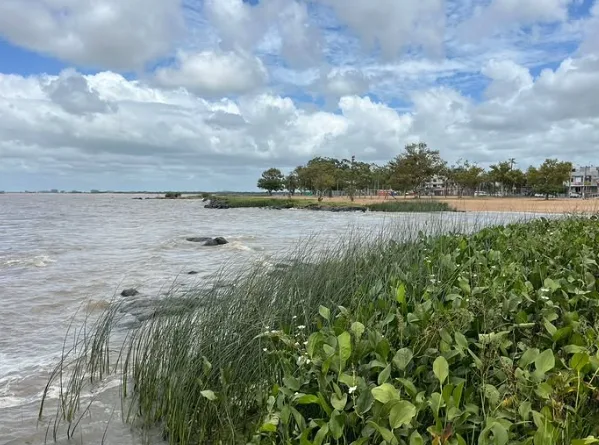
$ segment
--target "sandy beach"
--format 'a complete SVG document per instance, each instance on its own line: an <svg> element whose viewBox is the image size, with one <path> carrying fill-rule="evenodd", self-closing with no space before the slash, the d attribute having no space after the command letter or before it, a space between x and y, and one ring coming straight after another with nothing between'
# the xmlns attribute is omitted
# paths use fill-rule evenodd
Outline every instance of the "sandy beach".
<svg viewBox="0 0 599 445"><path fill-rule="evenodd" d="M459 198L455 197L439 198L422 197L421 200L428 200L433 199L448 203L457 210L471 212L478 211L501 212L558 213L580 213L599 212L599 199L587 199L587 200L568 198L560 198L545 200L544 198L514 197L469 197ZM365 204L394 199L390 197L367 197L363 198L359 197L354 202L358 204ZM325 202L335 201L340 202L349 202L349 199L345 197L337 197L333 198L326 198ZM395 199L400 200L405 199L400 197Z"/></svg>

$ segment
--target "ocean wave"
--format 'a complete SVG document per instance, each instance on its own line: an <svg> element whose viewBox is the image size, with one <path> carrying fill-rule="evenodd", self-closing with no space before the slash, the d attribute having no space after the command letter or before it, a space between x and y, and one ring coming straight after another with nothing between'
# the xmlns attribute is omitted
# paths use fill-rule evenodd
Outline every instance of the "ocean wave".
<svg viewBox="0 0 599 445"><path fill-rule="evenodd" d="M6 259L0 259L0 267L36 267L41 268L46 267L56 262L57 261L53 259L47 255L38 255L31 257L16 258Z"/></svg>

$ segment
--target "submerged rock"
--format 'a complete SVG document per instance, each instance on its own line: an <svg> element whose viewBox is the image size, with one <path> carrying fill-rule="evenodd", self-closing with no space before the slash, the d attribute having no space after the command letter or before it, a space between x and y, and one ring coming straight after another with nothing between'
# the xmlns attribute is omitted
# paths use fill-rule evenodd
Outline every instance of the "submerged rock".
<svg viewBox="0 0 599 445"><path fill-rule="evenodd" d="M190 271L186 274L191 275L196 275L200 272L194 271Z"/></svg>
<svg viewBox="0 0 599 445"><path fill-rule="evenodd" d="M137 290L133 288L128 288L130 289L126 289L121 292L121 296L126 297L132 297L138 295L139 293Z"/></svg>
<svg viewBox="0 0 599 445"><path fill-rule="evenodd" d="M185 239L190 242L205 242L212 239L213 238L207 237L189 237Z"/></svg>

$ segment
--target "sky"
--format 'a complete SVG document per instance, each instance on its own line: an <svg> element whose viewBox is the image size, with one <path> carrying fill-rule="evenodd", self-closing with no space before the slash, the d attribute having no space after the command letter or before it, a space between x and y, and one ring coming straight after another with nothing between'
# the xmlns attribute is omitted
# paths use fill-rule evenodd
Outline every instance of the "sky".
<svg viewBox="0 0 599 445"><path fill-rule="evenodd" d="M522 169L551 157L584 165L599 164L599 0L54 0L1 0L0 5L0 191L55 189L166 190L254 190L261 171L274 166L286 172L318 155L384 163L400 153L408 142L425 142L451 164L465 158L484 167L513 157Z"/></svg>

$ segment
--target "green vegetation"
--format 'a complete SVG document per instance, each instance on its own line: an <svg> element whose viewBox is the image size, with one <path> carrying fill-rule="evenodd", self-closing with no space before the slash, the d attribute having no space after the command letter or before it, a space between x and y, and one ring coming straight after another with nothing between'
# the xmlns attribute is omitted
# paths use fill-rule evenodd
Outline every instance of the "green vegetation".
<svg viewBox="0 0 599 445"><path fill-rule="evenodd" d="M181 197L182 195L182 193L178 192L166 192L165 194L165 198L168 199L176 199Z"/></svg>
<svg viewBox="0 0 599 445"><path fill-rule="evenodd" d="M530 184L535 192L543 194L548 199L550 194L556 194L561 192L563 188L563 182L569 178L572 167L571 163L567 162L559 162L556 160L547 159L539 168L530 167L528 171L528 176Z"/></svg>
<svg viewBox="0 0 599 445"><path fill-rule="evenodd" d="M227 205L232 208L269 208L288 209L292 208L303 209L309 209L314 207L328 209L350 208L354 210L366 210L388 212L421 212L454 211L448 203L431 200L411 200L396 199L383 202L378 202L370 204L358 205L347 202L335 202L337 201L320 202L315 199L301 199L260 197L252 196L230 196L216 196L214 199Z"/></svg>
<svg viewBox="0 0 599 445"><path fill-rule="evenodd" d="M455 165L449 166L440 156L439 151L431 148L424 143L414 143L405 146L404 151L383 165L358 161L353 155L350 159L339 159L324 157L315 157L303 165L297 167L286 177L277 168L271 168L263 172L258 182L258 187L268 191L287 190L290 197L298 190L302 192L310 191L320 202L328 196L339 195L347 196L352 202L356 196L377 194L379 190L394 190L400 193L414 193L418 198L422 195L473 195L475 191L484 191L490 194L511 195L528 195L539 193L545 182L552 185L550 193L560 193L565 191L564 182L569 181L571 164L553 159L548 159L539 169L533 168L525 172L515 167L516 162L513 158L490 166L488 171L471 161L461 160ZM545 179L541 182L536 172L542 170ZM548 165L559 165L561 168L544 168Z"/></svg>
<svg viewBox="0 0 599 445"><path fill-rule="evenodd" d="M298 251L289 267L252 269L229 286L165 300L158 316L128 336L116 363L110 362L110 335L117 322L118 306L113 307L78 344L77 357L65 356L53 379L65 379L56 425L67 421L71 435L78 422L77 411L88 403L79 396L110 372L122 372L126 420L144 428L160 427L170 444L266 444L507 445L579 445L599 443L599 287L599 224L597 218L572 217L487 228L470 235L460 233L438 234L445 227L429 226L427 235L415 227L403 226L404 241L392 243L387 235L368 242L350 241L315 254L309 247Z"/></svg>
<svg viewBox="0 0 599 445"><path fill-rule="evenodd" d="M396 200L390 200L383 202L368 204L366 207L372 211L391 212L432 212L453 211L453 210L448 203L434 200Z"/></svg>

